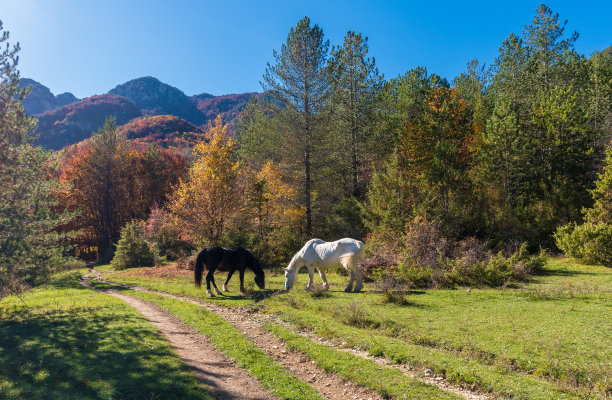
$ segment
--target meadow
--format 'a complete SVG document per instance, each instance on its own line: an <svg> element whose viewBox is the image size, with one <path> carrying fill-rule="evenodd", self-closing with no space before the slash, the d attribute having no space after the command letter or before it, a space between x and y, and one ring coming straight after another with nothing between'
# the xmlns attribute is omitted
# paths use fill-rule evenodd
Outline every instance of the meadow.
<svg viewBox="0 0 612 400"><path fill-rule="evenodd" d="M415 290L390 294L381 290L373 283L367 283L363 293L343 293L346 277L336 273L328 274L331 290L304 290L308 275L300 274L295 290L285 291L282 271L267 270L266 290L255 290L251 273L247 271L245 295L237 293L237 279L229 284L229 293L210 299L203 290L194 287L191 272L171 266L114 271L109 265L95 268L105 279L118 285L95 283L100 288L113 288L158 305L205 336L230 359L249 371L271 393L281 398L323 398L309 384L298 379L223 317L185 299L271 317L263 328L286 344L287 349L298 351L322 369L388 398L462 398L422 381L424 377L435 376L456 387L466 388L492 398L534 399L609 398L612 392L612 271L608 268L584 265L568 259L551 258L543 274L525 283L501 288L462 288L443 290ZM48 284L17 297L12 295L0 301L0 398L212 398L206 387L198 383L167 343L147 320L120 300L78 284L86 269L57 274ZM413 377L358 355L359 351L408 368ZM183 296L183 300L135 290L136 286L154 291Z"/></svg>
<svg viewBox="0 0 612 400"><path fill-rule="evenodd" d="M252 308L260 313L274 314L291 326L294 332L307 332L326 339L340 347L354 347L399 363L405 363L418 370L430 369L449 381L504 397L532 399L539 398L607 398L612 392L612 290L612 272L608 268L584 265L567 259L553 258L549 262L543 275L534 277L527 283L497 289L485 288L461 288L450 290L416 290L391 296L378 290L371 282L362 293L344 293L341 289L347 277L330 273L331 290L306 292L303 288L308 276L300 274L297 290L283 291L284 275L268 271L265 297L253 290L252 275L247 277L247 290L260 296L243 296L235 292L209 299L204 290L196 289L189 273L156 275L150 269L134 269L112 272L109 267L103 268L105 278L122 284L142 286L153 290L189 296L229 307ZM271 326L270 330L288 339L290 334ZM235 282L229 290L238 288Z"/></svg>

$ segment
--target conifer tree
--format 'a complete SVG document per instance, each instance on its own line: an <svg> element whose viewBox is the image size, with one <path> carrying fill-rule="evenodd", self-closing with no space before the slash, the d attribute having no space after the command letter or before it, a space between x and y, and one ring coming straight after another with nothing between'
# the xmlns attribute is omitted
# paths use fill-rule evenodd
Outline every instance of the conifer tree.
<svg viewBox="0 0 612 400"><path fill-rule="evenodd" d="M353 196L358 197L363 193L364 185L363 177L359 177L361 165L364 160L364 154L376 144L373 138L372 133L378 96L383 84L383 78L379 73L374 59L368 57L368 37L363 38L360 33L348 31L341 46L332 48L330 61L328 67L332 92L334 120L338 123L339 135L335 136L344 142L350 156L350 172L352 191Z"/></svg>
<svg viewBox="0 0 612 400"><path fill-rule="evenodd" d="M12 46L8 43L9 33L3 30L0 20L0 297L5 294L19 290L24 285L40 284L49 273L63 267L67 260L67 252L71 233L58 233L57 228L73 218L73 214L58 214L53 211L57 201L52 195L57 189L57 182L49 177L54 173L50 154L32 145L32 134L37 125L37 120L26 116L21 101L29 94L29 88L19 89L19 73L17 68L19 45Z"/></svg>
<svg viewBox="0 0 612 400"><path fill-rule="evenodd" d="M324 39L323 30L317 25L311 26L310 20L307 16L298 21L296 26L291 28L286 41L279 52L274 51L274 64L268 63L262 84L264 90L269 90L276 106L283 111L282 115L285 121L284 140L289 141L293 154L286 159L300 175L303 194L303 202L306 212L306 234L312 237L313 227L313 175L322 163L316 158L322 156L318 148L324 143L323 133L322 114L328 102L329 89L326 65L330 41Z"/></svg>

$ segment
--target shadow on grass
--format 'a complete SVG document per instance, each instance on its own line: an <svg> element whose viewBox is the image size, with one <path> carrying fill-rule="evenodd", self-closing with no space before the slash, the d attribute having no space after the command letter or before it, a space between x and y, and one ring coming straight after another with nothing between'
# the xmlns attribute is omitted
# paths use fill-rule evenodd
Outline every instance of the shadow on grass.
<svg viewBox="0 0 612 400"><path fill-rule="evenodd" d="M141 317L120 312L113 305L96 307L77 306L67 310L53 310L42 313L21 309L0 322L0 398L36 399L41 398L79 398L96 399L119 398L142 399L160 398L169 399L204 399L209 398L195 382L167 345L159 337L153 327L148 328ZM59 281L54 287L76 289L81 286Z"/></svg>

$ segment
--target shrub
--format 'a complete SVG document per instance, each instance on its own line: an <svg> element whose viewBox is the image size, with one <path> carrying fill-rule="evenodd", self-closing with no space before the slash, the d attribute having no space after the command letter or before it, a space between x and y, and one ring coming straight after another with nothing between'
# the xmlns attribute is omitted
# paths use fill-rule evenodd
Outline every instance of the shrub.
<svg viewBox="0 0 612 400"><path fill-rule="evenodd" d="M151 210L151 213L145 227L145 238L151 243L155 244L158 250L160 255L165 257L169 260L177 260L182 257L188 257L194 249L193 244L181 239L181 232L162 209L156 207Z"/></svg>
<svg viewBox="0 0 612 400"><path fill-rule="evenodd" d="M144 221L132 221L122 228L121 233L121 237L118 243L114 257L111 262L112 266L117 269L123 269L132 267L153 266L157 264L159 260L159 254L154 245L145 240L145 225Z"/></svg>
<svg viewBox="0 0 612 400"><path fill-rule="evenodd" d="M401 260L395 267L372 268L371 275L377 277L382 286L391 279L397 284L409 287L453 287L458 285L477 286L501 286L513 281L523 280L528 276L541 271L546 261L546 255L543 251L538 255L530 255L525 244L518 246L510 246L496 254L486 249L485 245L474 238L469 238L458 241L446 238L441 231L439 223L432 223L423 218L417 218L408 227L405 237L404 254L395 258ZM380 243L378 248L385 248ZM392 289L389 295L393 295Z"/></svg>
<svg viewBox="0 0 612 400"><path fill-rule="evenodd" d="M565 255L581 259L588 263L604 265L608 267L612 267L612 226L605 224L595 224L588 222L581 225L577 225L573 223L560 227L554 235L556 244Z"/></svg>

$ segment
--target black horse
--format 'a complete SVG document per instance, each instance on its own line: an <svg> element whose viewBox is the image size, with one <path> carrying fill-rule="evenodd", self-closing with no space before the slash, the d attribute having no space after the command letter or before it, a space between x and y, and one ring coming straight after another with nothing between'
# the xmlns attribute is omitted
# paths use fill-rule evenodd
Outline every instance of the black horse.
<svg viewBox="0 0 612 400"><path fill-rule="evenodd" d="M214 246L203 249L197 256L194 273L196 287L201 287L202 277L205 265L208 271L206 276L207 290L208 296L215 297L210 288L211 281L217 293L220 294L214 279L214 273L217 269L221 271L229 271L227 278L222 287L223 291L227 291L227 285L234 272L238 270L240 274L240 291L245 292L243 282L246 268L250 268L255 274L255 282L260 289L264 289L265 285L264 276L264 272L258 259L249 251L241 247L234 247L230 249L226 249L218 246Z"/></svg>

